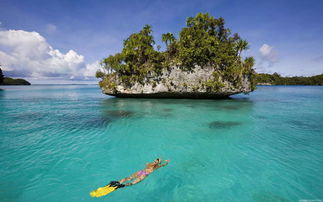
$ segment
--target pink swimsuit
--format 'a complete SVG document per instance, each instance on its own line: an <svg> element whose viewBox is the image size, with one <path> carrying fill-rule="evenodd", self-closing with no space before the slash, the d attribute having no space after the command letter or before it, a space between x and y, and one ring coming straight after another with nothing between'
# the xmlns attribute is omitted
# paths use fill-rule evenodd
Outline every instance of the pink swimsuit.
<svg viewBox="0 0 323 202"><path fill-rule="evenodd" d="M147 176L149 173L144 170L141 170L137 172L137 175L140 176Z"/></svg>

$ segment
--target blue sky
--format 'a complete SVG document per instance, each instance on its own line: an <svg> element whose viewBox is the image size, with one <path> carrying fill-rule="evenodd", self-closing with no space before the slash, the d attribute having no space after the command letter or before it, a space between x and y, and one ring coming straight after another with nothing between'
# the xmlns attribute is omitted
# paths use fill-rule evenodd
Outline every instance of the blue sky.
<svg viewBox="0 0 323 202"><path fill-rule="evenodd" d="M9 76L29 78L33 83L56 82L94 82L92 74L97 67L96 63L101 59L122 49L123 40L132 33L138 31L146 24L152 25L156 43L161 44L160 38L162 33L171 32L177 34L185 24L186 17L195 15L199 12L207 12L216 17L222 16L226 22L226 26L248 41L250 45L250 49L244 53L244 56L254 56L256 60L256 71L272 73L277 72L285 76L298 75L313 75L323 73L323 0L257 1L258 0L231 1L227 0L199 1L161 1L145 0L139 1L77 0L53 0L49 1L39 0L20 1L14 0L0 0L0 57L0 63ZM38 49L43 55L36 55Z"/></svg>

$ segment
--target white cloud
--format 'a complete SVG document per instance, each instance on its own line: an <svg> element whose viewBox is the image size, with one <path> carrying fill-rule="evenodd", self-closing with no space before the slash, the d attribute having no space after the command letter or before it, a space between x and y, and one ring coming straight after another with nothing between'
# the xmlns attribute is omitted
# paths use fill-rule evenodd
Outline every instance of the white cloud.
<svg viewBox="0 0 323 202"><path fill-rule="evenodd" d="M97 70L101 69L101 67L98 61L95 62L91 64L87 64L85 70L83 74L86 78L95 76Z"/></svg>
<svg viewBox="0 0 323 202"><path fill-rule="evenodd" d="M47 24L46 27L47 32L52 33L56 31L57 29L56 25L52 24Z"/></svg>
<svg viewBox="0 0 323 202"><path fill-rule="evenodd" d="M263 44L260 48L259 51L261 56L263 60L273 63L277 62L278 60L277 53L275 49L271 46L267 44Z"/></svg>
<svg viewBox="0 0 323 202"><path fill-rule="evenodd" d="M260 60L256 62L256 70L257 72L266 73L272 73L272 71L271 66L272 68L274 64L278 62L278 55L276 50L271 46L267 44L263 44L259 49L260 56Z"/></svg>
<svg viewBox="0 0 323 202"><path fill-rule="evenodd" d="M78 79L85 79L94 78L95 72L99 67L98 63L89 64L85 64L84 57L73 50L70 50L65 54L54 48L46 41L46 39L36 32L29 32L21 30L5 30L0 32L0 63L4 71L7 71L7 75L23 77L40 78Z"/></svg>

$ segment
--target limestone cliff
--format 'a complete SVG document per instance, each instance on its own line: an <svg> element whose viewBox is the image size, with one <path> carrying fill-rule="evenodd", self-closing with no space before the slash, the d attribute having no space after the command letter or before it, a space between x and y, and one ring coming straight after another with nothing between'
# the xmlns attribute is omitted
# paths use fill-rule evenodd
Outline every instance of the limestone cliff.
<svg viewBox="0 0 323 202"><path fill-rule="evenodd" d="M116 74L110 74L102 81L100 83L103 93L113 96L120 97L144 97L167 98L224 98L237 93L247 93L252 91L252 86L251 79L249 74L242 74L234 79L226 79L218 73L217 69L210 67L196 67L190 71L184 70L178 67L174 67L170 68L164 68L162 72L159 74L154 73L146 76L143 82L133 82L129 83L125 82Z"/></svg>

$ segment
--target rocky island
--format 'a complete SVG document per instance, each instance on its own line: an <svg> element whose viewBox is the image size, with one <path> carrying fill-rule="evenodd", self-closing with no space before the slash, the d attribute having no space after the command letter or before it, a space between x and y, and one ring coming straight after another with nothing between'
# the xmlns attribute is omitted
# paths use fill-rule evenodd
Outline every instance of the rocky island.
<svg viewBox="0 0 323 202"><path fill-rule="evenodd" d="M0 69L0 85L32 85L29 82L23 79L14 79L9 77L5 77L3 74L1 67Z"/></svg>
<svg viewBox="0 0 323 202"><path fill-rule="evenodd" d="M152 33L151 26L147 25L138 33L131 34L124 42L124 47L121 53L111 55L103 60L101 64L103 68L95 74L101 80L99 84L104 94L119 97L134 97L201 98L222 98L239 93L248 93L255 89L254 75L255 73L253 69L254 59L250 57L242 59L241 52L249 47L246 40L241 39L238 34L231 34L230 29L224 27L224 19L220 18L216 19L208 14L199 13L194 17L187 18L186 25L181 31L177 40L172 33L167 33L162 35L162 41L165 42L166 50L160 52L161 46L156 46L157 50L155 50L155 43Z"/></svg>

